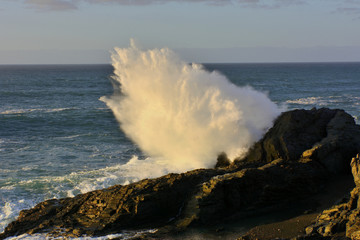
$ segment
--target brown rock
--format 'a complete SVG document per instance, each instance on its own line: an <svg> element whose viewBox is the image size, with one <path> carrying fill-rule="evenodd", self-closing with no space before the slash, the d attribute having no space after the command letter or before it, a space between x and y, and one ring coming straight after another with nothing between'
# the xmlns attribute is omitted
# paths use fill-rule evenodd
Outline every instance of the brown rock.
<svg viewBox="0 0 360 240"><path fill-rule="evenodd" d="M356 231L351 234L351 240L360 240L360 230L358 231Z"/></svg>

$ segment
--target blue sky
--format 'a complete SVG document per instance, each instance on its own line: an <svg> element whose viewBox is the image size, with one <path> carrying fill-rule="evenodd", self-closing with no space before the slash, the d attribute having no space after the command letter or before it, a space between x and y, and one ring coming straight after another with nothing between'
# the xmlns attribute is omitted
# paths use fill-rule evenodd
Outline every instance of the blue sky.
<svg viewBox="0 0 360 240"><path fill-rule="evenodd" d="M158 47L168 47L174 50L186 61L195 62L296 62L329 61L360 61L360 0L354 0L151 0L0 0L0 64L75 63L108 63L110 59L110 51L115 47L128 47L130 38L135 38L144 49Z"/></svg>

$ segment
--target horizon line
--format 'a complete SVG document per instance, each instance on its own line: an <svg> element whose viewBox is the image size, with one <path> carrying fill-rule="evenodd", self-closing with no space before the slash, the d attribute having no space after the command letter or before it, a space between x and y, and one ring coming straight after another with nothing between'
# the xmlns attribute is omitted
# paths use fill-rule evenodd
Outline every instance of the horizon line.
<svg viewBox="0 0 360 240"><path fill-rule="evenodd" d="M202 64L230 64L228 65L235 64L322 64L329 63L327 64L354 63L360 63L360 60L352 61L334 61L331 60L327 61L278 61L270 62L272 61L255 62L257 61L251 62L252 61L246 62L186 62L189 64L195 63ZM113 65L110 63L0 63L0 66L64 66L77 65L81 66L92 65Z"/></svg>

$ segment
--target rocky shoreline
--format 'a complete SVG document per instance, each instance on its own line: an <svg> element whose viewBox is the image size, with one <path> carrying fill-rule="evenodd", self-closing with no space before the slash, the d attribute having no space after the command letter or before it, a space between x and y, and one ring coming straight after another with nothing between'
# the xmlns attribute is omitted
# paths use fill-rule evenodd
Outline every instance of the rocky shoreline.
<svg viewBox="0 0 360 240"><path fill-rule="evenodd" d="M101 236L109 234L120 233L125 230L135 230L155 228L159 230L149 235L143 235L143 239L151 238L162 239L197 228L212 227L221 231L221 224L237 221L247 222L251 218L267 218L286 211L294 217L318 208L321 202L315 200L315 196L321 196L330 184L352 174L356 185L349 199L334 207L324 211L316 218L314 223L305 228L302 236L292 236L298 239L360 239L360 217L360 161L358 156L354 158L360 151L360 126L355 124L354 119L342 110L323 109L296 110L283 113L261 140L256 143L244 159L238 159L230 164L223 153L219 159L215 169L199 169L180 174L170 174L154 179L146 179L127 185L117 185L106 189L94 191L71 198L47 200L28 210L21 211L17 220L9 224L0 236L1 239L26 233L30 234L43 233L73 237L86 236ZM255 235L238 233L237 239L257 239Z"/></svg>

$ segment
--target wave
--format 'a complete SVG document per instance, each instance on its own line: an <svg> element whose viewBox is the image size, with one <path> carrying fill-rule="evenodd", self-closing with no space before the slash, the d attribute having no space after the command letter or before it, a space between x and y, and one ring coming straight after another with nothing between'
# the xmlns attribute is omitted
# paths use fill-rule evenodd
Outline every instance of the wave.
<svg viewBox="0 0 360 240"><path fill-rule="evenodd" d="M71 139L80 137L84 136L88 136L91 134L74 134L76 135L72 135L61 137L55 137L58 139Z"/></svg>
<svg viewBox="0 0 360 240"><path fill-rule="evenodd" d="M328 105L332 103L337 103L345 101L339 96L329 96L327 97L311 97L301 98L293 100L287 100L286 103L294 104L309 105L315 105L324 106Z"/></svg>
<svg viewBox="0 0 360 240"><path fill-rule="evenodd" d="M313 97L315 96L310 97L300 98L292 100L287 100L286 103L290 104L309 105L313 105L326 106L334 104L348 104L359 105L360 97L357 97L349 95L343 95L341 96L321 96Z"/></svg>
<svg viewBox="0 0 360 240"><path fill-rule="evenodd" d="M2 232L7 224L14 220L21 210L32 208L38 203L47 199L57 198L72 197L78 194L85 193L91 191L105 188L119 184L125 185L146 178L152 178L159 177L177 169L170 169L159 159L152 159L150 158L142 160L134 155L127 164L119 164L112 166L94 170L75 172L62 176L51 176L33 177L30 179L5 179L1 181L0 194L0 232ZM19 173L27 170L25 169L18 169ZM29 199L28 197L30 193L32 197ZM17 172L12 173L16 175Z"/></svg>
<svg viewBox="0 0 360 240"><path fill-rule="evenodd" d="M44 109L41 108L37 109L15 109L5 110L0 112L0 115L6 115L19 114L23 114L35 112L44 112L48 113L55 112L59 112L67 110L75 110L78 108L52 108L48 109L46 108Z"/></svg>
<svg viewBox="0 0 360 240"><path fill-rule="evenodd" d="M114 68L114 95L101 98L113 112L125 134L137 144L147 155L157 159L162 159L161 163L178 172L196 168L211 167L215 165L218 153L225 152L231 159L244 155L252 144L261 137L266 130L271 126L274 119L281 111L265 94L248 87L238 87L233 84L224 76L216 71L208 72L199 64L189 64L181 60L174 52L167 48L142 51L131 40L131 47L121 49L117 47L112 55L112 61Z"/></svg>

